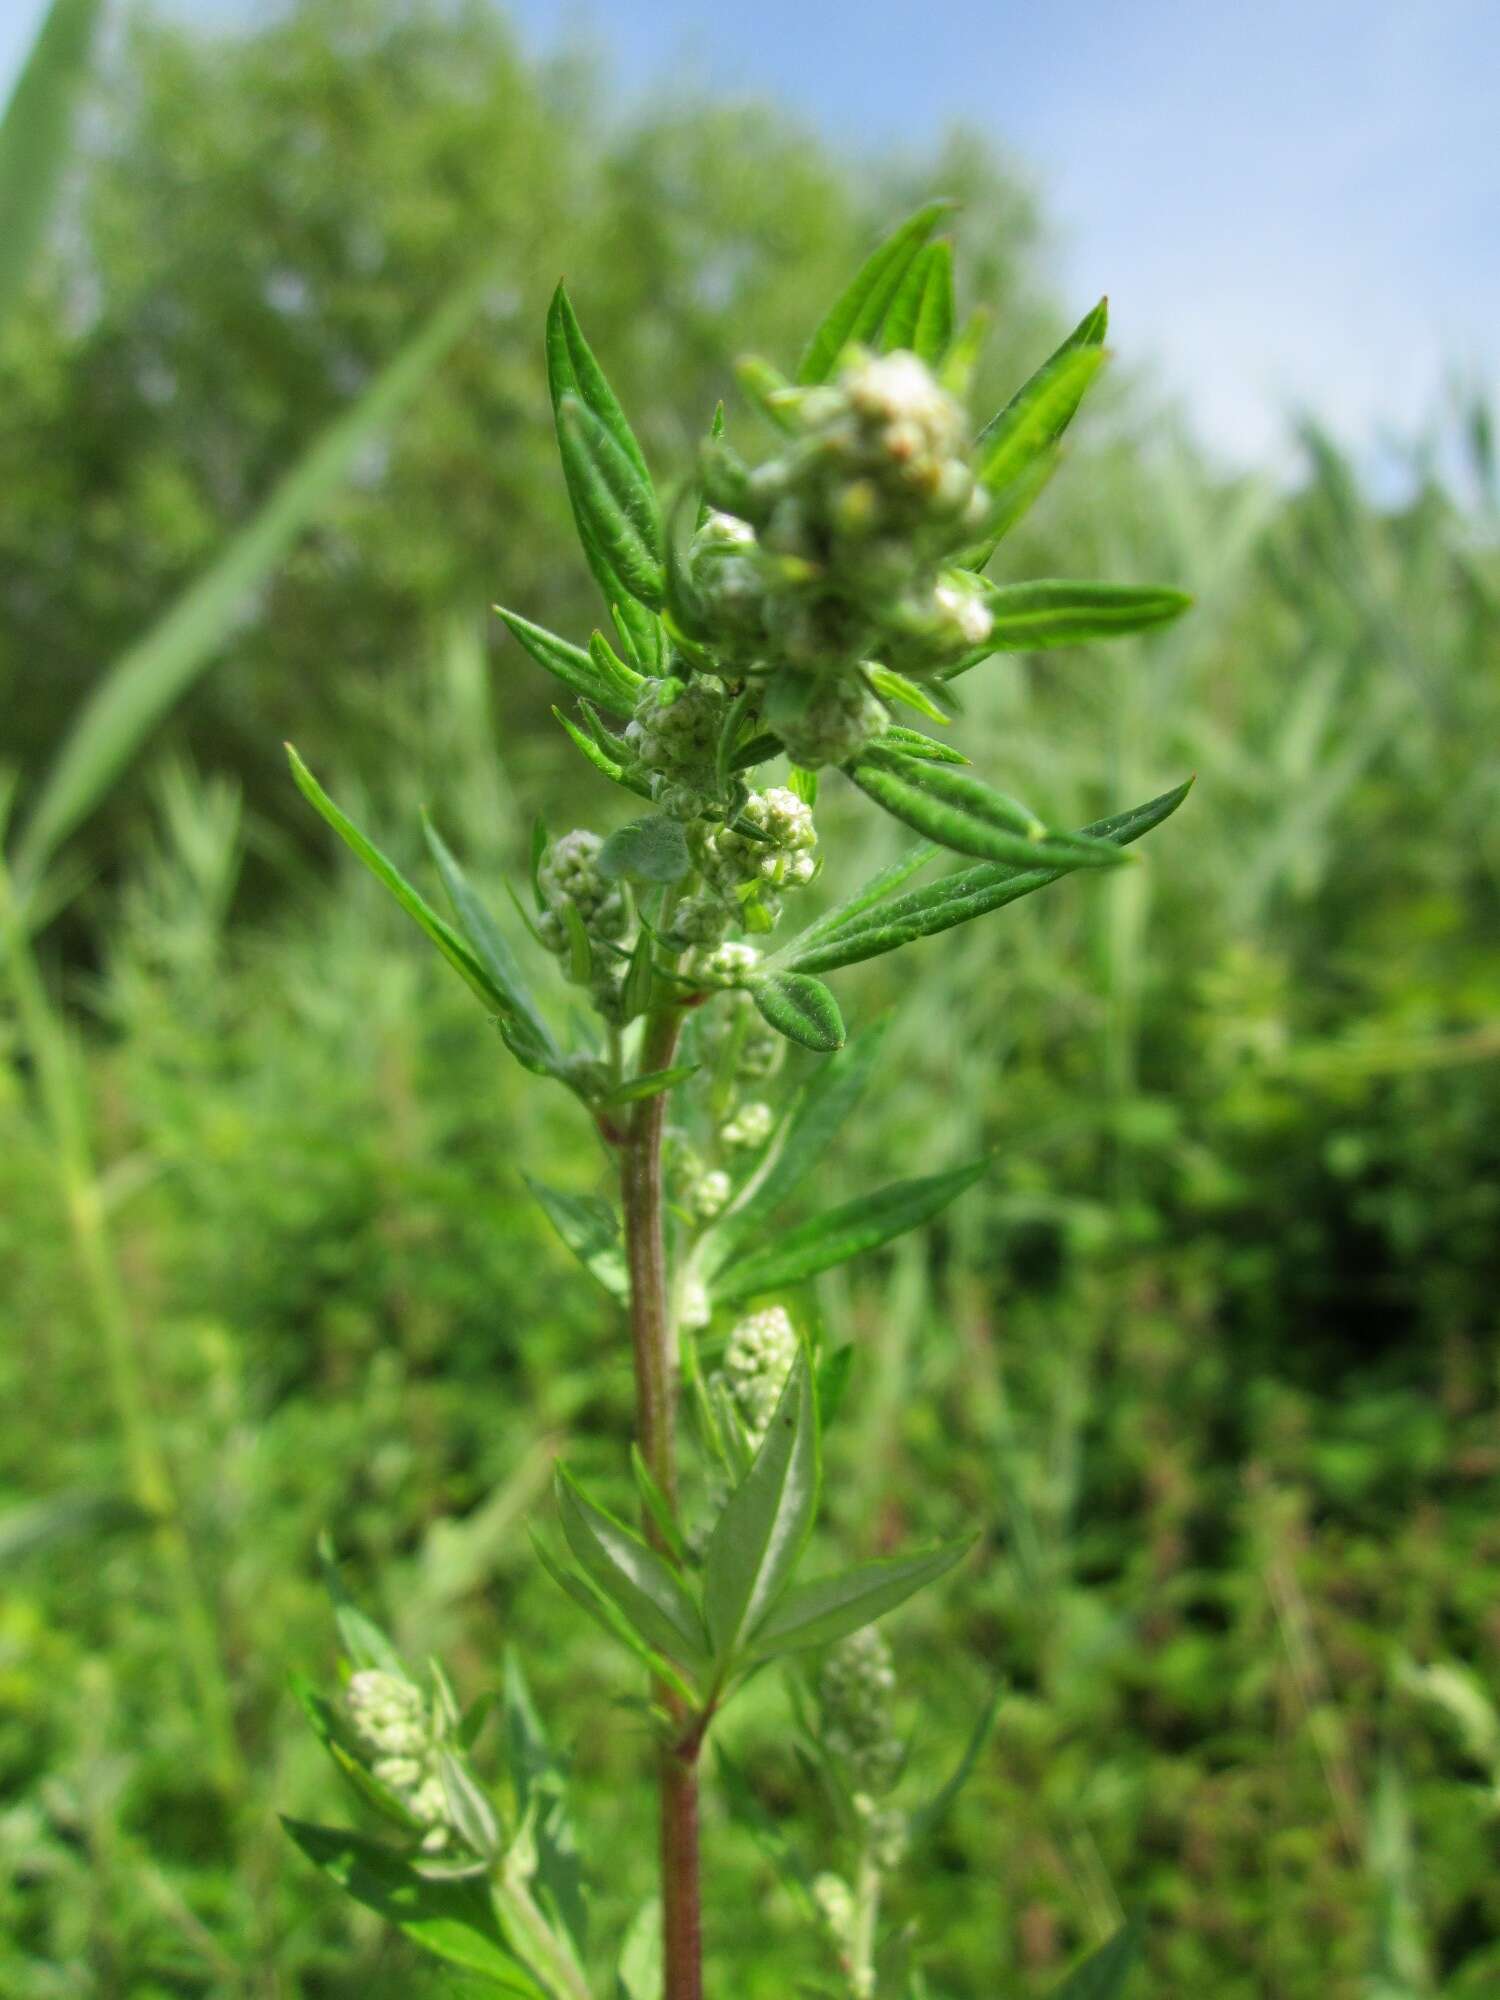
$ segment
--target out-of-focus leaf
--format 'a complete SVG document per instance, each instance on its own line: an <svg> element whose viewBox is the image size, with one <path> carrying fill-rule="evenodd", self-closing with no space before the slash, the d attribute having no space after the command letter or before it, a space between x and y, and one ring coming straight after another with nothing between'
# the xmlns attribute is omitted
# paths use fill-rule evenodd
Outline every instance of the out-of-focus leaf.
<svg viewBox="0 0 1500 2000"><path fill-rule="evenodd" d="M894 1183L779 1233L762 1247L730 1260L713 1278L714 1299L725 1303L792 1286L927 1222L978 1179L989 1163L984 1158L943 1173Z"/></svg>
<svg viewBox="0 0 1500 2000"><path fill-rule="evenodd" d="M996 1688L980 1712L956 1767L946 1782L933 1796L909 1815L908 1830L912 1842L930 1837L939 1827L972 1775L992 1729L1000 1698L1000 1689Z"/></svg>
<svg viewBox="0 0 1500 2000"><path fill-rule="evenodd" d="M661 2000L663 1981L662 1913L659 1899L652 1898L640 1907L626 1932L616 1966L616 2000Z"/></svg>
<svg viewBox="0 0 1500 2000"><path fill-rule="evenodd" d="M955 1542L925 1552L868 1563L836 1576L792 1587L749 1637L749 1658L757 1660L828 1644L869 1624L951 1569L972 1548L972 1542Z"/></svg>
<svg viewBox="0 0 1500 2000"><path fill-rule="evenodd" d="M636 820L616 830L606 839L597 859L600 872L609 877L624 877L654 884L666 884L679 881L690 872L693 864L681 822L665 814L655 814Z"/></svg>
<svg viewBox="0 0 1500 2000"><path fill-rule="evenodd" d="M844 347L853 341L878 346L886 317L903 281L941 217L951 209L951 203L941 200L923 208L903 224L872 253L814 333L798 370L798 382L806 386L828 380Z"/></svg>
<svg viewBox="0 0 1500 2000"><path fill-rule="evenodd" d="M754 1004L767 1023L790 1040L823 1054L841 1048L845 1038L844 1025L833 993L820 981L797 972L772 972L752 980L749 989Z"/></svg>
<svg viewBox="0 0 1500 2000"><path fill-rule="evenodd" d="M640 1101L675 1088L696 1073L700 1066L695 1063L685 1063L628 1079L607 1092L600 1101L609 1106L619 1106Z"/></svg>
<svg viewBox="0 0 1500 2000"><path fill-rule="evenodd" d="M565 1766L553 1749L537 1711L519 1659L513 1647L507 1649L502 1673L507 1763L519 1816L529 1818L537 1865L531 1888L551 1919L577 1950L586 1944L588 1930L583 1871L567 1799Z"/></svg>
<svg viewBox="0 0 1500 2000"><path fill-rule="evenodd" d="M1078 1965L1049 1996L1049 2000L1120 2000L1136 1960L1139 1944L1139 1932L1133 1923L1123 1927Z"/></svg>
<svg viewBox="0 0 1500 2000"><path fill-rule="evenodd" d="M18 848L17 871L28 884L36 879L63 839L76 829L110 788L150 731L213 661L231 635L243 601L276 567L296 537L338 488L355 459L422 386L475 316L493 277L488 267L459 286L349 410L333 421L247 525L231 539L208 571L186 590L161 620L110 667L88 697L73 724L32 809Z"/></svg>
<svg viewBox="0 0 1500 2000"><path fill-rule="evenodd" d="M494 608L512 635L537 664L575 691L617 716L628 718L635 708L635 693L644 679L621 662L618 671L604 672L591 654L501 606Z"/></svg>
<svg viewBox="0 0 1500 2000"><path fill-rule="evenodd" d="M325 1529L318 1537L318 1557L324 1584L331 1602L341 1641L351 1663L358 1669L375 1669L403 1679L407 1676L404 1663L381 1628L357 1606L349 1595L338 1572L337 1558L331 1537Z"/></svg>
<svg viewBox="0 0 1500 2000"><path fill-rule="evenodd" d="M713 1527L704 1555L704 1610L714 1657L722 1668L733 1659L744 1637L758 1625L786 1587L810 1535L816 1511L820 1474L820 1447L816 1404L806 1352L802 1349L796 1359L766 1433L747 1472L726 1503Z"/></svg>
<svg viewBox="0 0 1500 2000"><path fill-rule="evenodd" d="M617 1217L611 1205L601 1197L570 1193L556 1189L523 1171L522 1178L564 1244L602 1288L622 1303L629 1297L629 1280Z"/></svg>
<svg viewBox="0 0 1500 2000"><path fill-rule="evenodd" d="M913 260L892 301L881 330L880 344L883 351L906 349L915 353L930 367L937 368L951 342L955 315L952 246L946 238L927 244Z"/></svg>
<svg viewBox="0 0 1500 2000"><path fill-rule="evenodd" d="M68 1543L150 1526L154 1517L127 1494L106 1489L74 1488L16 1506L0 1515L0 1567L8 1566Z"/></svg>
<svg viewBox="0 0 1500 2000"><path fill-rule="evenodd" d="M1066 870L1081 867L1118 865L1123 858L1115 844L1049 829L1026 808L968 775L875 743L847 768L852 780L883 809L918 832L955 851L1020 867L1047 865Z"/></svg>
<svg viewBox="0 0 1500 2000"><path fill-rule="evenodd" d="M564 1532L572 1555L590 1578L613 1602L650 1647L692 1666L702 1666L707 1656L707 1643L698 1607L666 1562L639 1537L586 1497L563 1468L558 1468L557 1497Z"/></svg>
<svg viewBox="0 0 1500 2000"><path fill-rule="evenodd" d="M427 1879L399 1854L365 1837L343 1830L318 1826L283 1816L282 1825L304 1854L355 1899L401 1930L412 1942L439 1957L489 1981L497 1990L533 2000L547 2000L546 1991L508 1947L487 1888L478 1882Z"/></svg>
<svg viewBox="0 0 1500 2000"><path fill-rule="evenodd" d="M714 1746L720 1787L733 1820L747 1830L781 1882L810 1920L815 1914L812 1892L813 1873L789 1839L784 1814L772 1812L759 1801L746 1774L718 1741Z"/></svg>
<svg viewBox="0 0 1500 2000"><path fill-rule="evenodd" d="M416 922L447 961L492 1012L504 1016L510 1011L507 996L496 984L468 944L426 902L422 896L326 794L291 745L286 746L297 787L331 827Z"/></svg>
<svg viewBox="0 0 1500 2000"><path fill-rule="evenodd" d="M792 967L821 973L879 955L977 918L1052 884L1071 871L1061 868L1020 869L989 863L972 866L813 936L793 941L785 956ZM1128 812L1092 824L1082 831L1090 837L1129 844L1161 823L1177 809L1190 791L1192 780Z"/></svg>
<svg viewBox="0 0 1500 2000"><path fill-rule="evenodd" d="M714 1230L727 1243L741 1242L756 1234L804 1182L863 1093L874 1070L889 1024L888 1017L865 1029L812 1071L758 1170Z"/></svg>
<svg viewBox="0 0 1500 2000"><path fill-rule="evenodd" d="M75 102L86 78L102 0L53 0L12 90L0 123L0 325L4 322L22 292L34 255L40 247L69 158Z"/></svg>
<svg viewBox="0 0 1500 2000"><path fill-rule="evenodd" d="M539 1073L555 1074L563 1059L526 986L516 958L494 918L470 884L466 874L424 812L424 834L465 941L506 1003L507 1042L519 1059Z"/></svg>
<svg viewBox="0 0 1500 2000"><path fill-rule="evenodd" d="M646 1514L654 1524L663 1544L679 1569L686 1568L688 1561L688 1552L673 1510L636 1443L632 1442L630 1451L632 1471Z"/></svg>
<svg viewBox="0 0 1500 2000"><path fill-rule="evenodd" d="M368 1808L409 1834L420 1832L420 1826L391 1788L376 1780L362 1762L353 1735L335 1706L320 1695L302 1675L293 1675L291 1685L316 1737L353 1794Z"/></svg>

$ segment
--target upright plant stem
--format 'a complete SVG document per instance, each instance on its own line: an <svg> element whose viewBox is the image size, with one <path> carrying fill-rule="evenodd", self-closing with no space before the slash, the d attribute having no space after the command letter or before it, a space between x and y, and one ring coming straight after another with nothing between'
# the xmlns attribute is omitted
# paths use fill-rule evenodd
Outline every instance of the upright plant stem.
<svg viewBox="0 0 1500 2000"><path fill-rule="evenodd" d="M153 1539L195 1701L210 1741L213 1778L230 1797L239 1790L241 1766L214 1620L197 1577L164 1452L157 1436L134 1326L117 1267L93 1161L81 1081L66 1030L49 1003L16 903L8 870L0 860L0 963L9 976L23 1033L36 1068L40 1099L77 1261L99 1335L125 1456L131 1497L151 1521Z"/></svg>
<svg viewBox="0 0 1500 2000"><path fill-rule="evenodd" d="M631 1289L631 1321L637 1400L638 1441L645 1462L674 1512L677 1504L675 1334L670 1312L663 1213L662 1142L668 1095L660 1092L636 1105L622 1156L622 1201ZM701 2000L701 1906L698 1809L698 1734L678 1695L667 1687L657 1687L657 1698L678 1726L659 1757L661 1887L663 1908L664 2000ZM664 1004L647 1015L639 1062L642 1075L669 1067L674 1056L682 1020L681 1009Z"/></svg>

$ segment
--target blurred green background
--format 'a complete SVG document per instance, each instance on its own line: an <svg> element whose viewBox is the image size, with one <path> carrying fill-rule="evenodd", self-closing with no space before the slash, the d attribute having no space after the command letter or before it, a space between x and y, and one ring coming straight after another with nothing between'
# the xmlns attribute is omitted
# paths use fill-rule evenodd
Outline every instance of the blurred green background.
<svg viewBox="0 0 1500 2000"><path fill-rule="evenodd" d="M518 1157L566 1187L594 1186L600 1158L581 1122L511 1065L462 990L301 810L284 772L287 736L415 873L422 801L492 884L520 864L539 807L554 827L617 813L550 721L551 693L486 611L494 597L576 637L598 618L554 462L539 329L560 270L659 475L670 486L744 349L787 359L878 229L936 189L960 197L960 283L997 310L980 402L999 401L1089 301L1051 296L1045 203L974 137L872 165L769 105L676 94L610 117L607 65L527 54L488 6L304 0L248 34L136 12L100 44L46 243L0 333L0 761L15 773L17 892L0 984L0 1982L6 1996L434 1996L463 1990L337 1899L283 1843L274 1811L336 1817L335 1783L285 1689L289 1669L332 1670L314 1540L330 1525L357 1585L415 1656L439 1650L473 1696L514 1642L576 1771L602 1939L615 1939L650 1885L650 1807L631 1674L535 1568L524 1531L558 1450L622 1493L630 1388L622 1340L524 1195ZM829 1534L853 1554L977 1527L984 1553L890 1624L926 1779L943 1774L997 1679L1009 1689L981 1769L894 1910L919 1921L937 1991L1037 1995L1127 1910L1149 1927L1141 1993L1274 2000L1473 2000L1500 1990L1500 1450L1495 1332L1500 1280L1500 549L1490 411L1461 398L1377 491L1314 424L1285 439L1277 478L1222 471L1147 384L1122 367L1075 430L1070 464L1003 553L1005 570L1180 582L1199 608L1159 641L991 664L971 680L964 746L990 776L1074 824L1199 772L1197 793L1125 879L1078 883L839 982L851 1022L894 1008L891 1067L837 1161L838 1193L991 1149L993 1173L936 1227L819 1294L859 1358L829 1481ZM771 2000L817 1963L796 1917L717 1794L708 1803L710 1991ZM235 575L177 649L139 645L413 337L430 342L392 420L357 434L277 561ZM762 1802L819 1850L782 1693L767 1681L728 1720ZM91 694L132 647L145 668L95 721L75 810L49 774ZM830 786L823 844L862 865L895 830ZM166 1472L180 1511L153 1530L131 1510Z"/></svg>

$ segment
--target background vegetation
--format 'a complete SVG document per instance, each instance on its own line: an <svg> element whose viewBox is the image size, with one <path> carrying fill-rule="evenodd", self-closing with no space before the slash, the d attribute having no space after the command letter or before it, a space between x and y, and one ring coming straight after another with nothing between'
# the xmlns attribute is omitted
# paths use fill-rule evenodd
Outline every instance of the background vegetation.
<svg viewBox="0 0 1500 2000"><path fill-rule="evenodd" d="M534 1566L523 1527L561 1442L596 1482L619 1477L630 1382L617 1331L580 1289L515 1173L522 1148L554 1183L590 1187L600 1164L581 1122L527 1094L459 990L296 809L278 747L291 735L413 867L423 799L493 878L518 861L538 804L556 828L594 787L547 717L548 690L485 613L494 596L573 634L595 617L552 458L539 325L561 269L652 458L670 474L746 346L785 356L879 223L934 186L963 196L964 269L996 311L994 386L1011 387L1066 322L1037 282L1038 218L1012 172L972 141L890 169L839 160L768 110L669 102L622 123L587 65L529 66L488 7L304 0L281 26L232 40L140 16L108 49L52 251L0 334L0 715L23 814L82 699L477 259L493 260L482 310L436 374L223 634L214 663L67 849L71 900L39 935L86 1166L45 1116L46 1066L7 988L0 1014L0 1889L0 1990L26 2000L78 1995L390 1997L457 1990L335 1899L284 1845L275 1808L326 1817L328 1777L285 1686L332 1655L313 1545L325 1523L405 1646L445 1653L472 1695L515 1643L575 1767L608 1940L647 1892L649 1834L629 1676ZM1048 814L1077 822L1199 770L1198 793L1130 877L1066 887L842 989L851 1021L894 1008L891 1074L838 1170L850 1191L895 1159L919 1172L989 1147L995 1170L939 1227L819 1296L860 1350L830 1511L895 1540L985 1524L984 1552L890 1627L921 1718L914 1767L941 1776L997 1680L1008 1690L980 1770L907 1896L943 1992L1037 1994L1125 1908L1147 1920L1145 1992L1286 2000L1476 2000L1500 1981L1496 1306L1500 1288L1500 669L1495 465L1483 409L1413 447L1408 491L1377 503L1325 437L1288 438L1283 481L1224 481L1139 383L1118 380L1014 544L1016 570L1172 578L1200 609L1157 643L993 664L970 680L969 748ZM721 1791L711 1810L710 1990L770 1998L812 1966L802 1927ZM758 1802L818 1852L782 1690L767 1682L729 1720ZM130 1382L183 1509L186 1588L207 1615L196 1663L169 1576L132 1507ZM102 1243L124 1311L109 1319L79 1247ZM888 834L845 796L845 852Z"/></svg>

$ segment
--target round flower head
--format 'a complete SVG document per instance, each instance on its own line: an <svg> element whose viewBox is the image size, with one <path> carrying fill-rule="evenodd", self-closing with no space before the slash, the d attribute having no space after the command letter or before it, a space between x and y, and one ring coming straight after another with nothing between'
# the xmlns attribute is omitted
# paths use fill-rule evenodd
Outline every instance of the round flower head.
<svg viewBox="0 0 1500 2000"><path fill-rule="evenodd" d="M686 681L671 676L647 681L640 693L633 718L624 732L640 771L648 777L654 799L673 816L685 820L699 817L715 793L717 748L727 706L722 683L708 675Z"/></svg>
<svg viewBox="0 0 1500 2000"><path fill-rule="evenodd" d="M691 1184L687 1192L688 1205L700 1220L708 1221L720 1214L730 1198L732 1184L729 1175L719 1168L702 1172Z"/></svg>
<svg viewBox="0 0 1500 2000"><path fill-rule="evenodd" d="M734 1148L753 1149L763 1146L770 1135L775 1120L771 1106L762 1102L752 1102L741 1106L720 1128L719 1136L723 1144Z"/></svg>
<svg viewBox="0 0 1500 2000"><path fill-rule="evenodd" d="M787 684L772 713L772 723L792 760L807 769L846 762L867 744L883 733L889 724L889 712L860 676L809 683L800 678Z"/></svg>
<svg viewBox="0 0 1500 2000"><path fill-rule="evenodd" d="M568 951L569 935L563 912L569 904L576 910L585 931L598 938L617 939L628 925L628 907L621 885L599 873L598 858L603 842L599 836L585 829L575 829L550 843L537 870L537 881L544 905L537 927L545 943L560 955Z"/></svg>
<svg viewBox="0 0 1500 2000"><path fill-rule="evenodd" d="M745 985L759 963L761 954L754 946L731 940L710 949L695 952L689 962L690 975L706 985L727 988Z"/></svg>
<svg viewBox="0 0 1500 2000"><path fill-rule="evenodd" d="M726 1343L723 1372L752 1443L758 1444L764 1437L797 1357L797 1335L785 1308L773 1306L747 1316L736 1325Z"/></svg>
<svg viewBox="0 0 1500 2000"><path fill-rule="evenodd" d="M896 1680L888 1645L874 1626L866 1627L839 1642L828 1653L819 1680L824 1748L847 1768L854 1791L878 1796L891 1788L900 1772L905 1750L894 1730L891 1709Z"/></svg>

